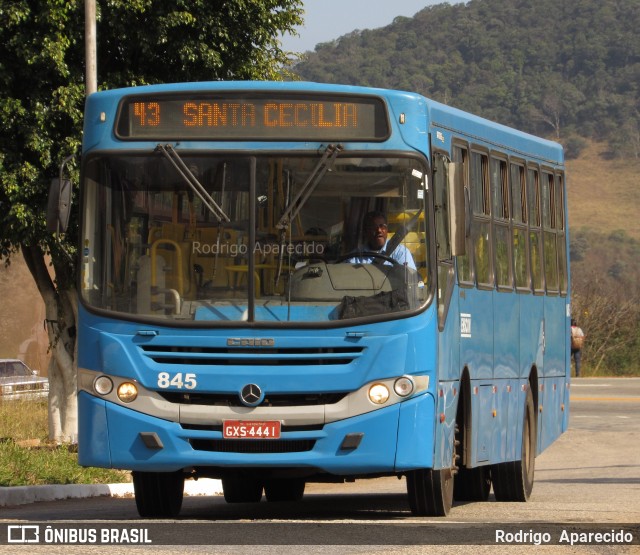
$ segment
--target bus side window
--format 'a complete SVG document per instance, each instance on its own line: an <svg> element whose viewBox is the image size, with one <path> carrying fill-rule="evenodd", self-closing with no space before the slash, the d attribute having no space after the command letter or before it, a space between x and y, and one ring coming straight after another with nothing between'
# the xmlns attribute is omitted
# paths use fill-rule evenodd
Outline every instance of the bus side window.
<svg viewBox="0 0 640 555"><path fill-rule="evenodd" d="M468 158L469 154L467 149L456 145L453 149L453 161L456 168L454 182L453 186L458 190L463 190L468 183L468 167L469 163ZM474 282L471 261L472 259L471 238L467 236L465 254L457 256L458 282L471 287ZM466 215L467 218L471 216Z"/></svg>
<svg viewBox="0 0 640 555"><path fill-rule="evenodd" d="M512 286L510 231L509 223L510 217L509 184L507 172L507 164L505 160L492 157L490 162L492 203L495 239L496 245L496 278L498 289L511 290Z"/></svg>
<svg viewBox="0 0 640 555"><path fill-rule="evenodd" d="M567 252L566 249L566 237L564 215L564 183L563 174L558 174L556 182L556 208L557 214L556 218L558 233L557 239L559 272L560 284L560 291L563 296L567 294L568 290Z"/></svg>
<svg viewBox="0 0 640 555"><path fill-rule="evenodd" d="M528 173L527 194L528 198L529 220L529 247L532 284L534 291L540 294L544 292L544 284L542 262L541 229L540 196L540 175L537 168L529 168Z"/></svg>
<svg viewBox="0 0 640 555"><path fill-rule="evenodd" d="M527 209L525 169L521 164L512 163L510 167L510 177L512 208L513 239L512 243L514 252L513 254L516 286L519 291L524 292L529 291L529 275L527 249L527 231L526 227L527 221Z"/></svg>
<svg viewBox="0 0 640 555"><path fill-rule="evenodd" d="M490 193L488 169L488 156L477 152L472 152L470 164L470 186L473 218L472 223L472 237L474 248L474 266L478 286L493 287L491 251Z"/></svg>
<svg viewBox="0 0 640 555"><path fill-rule="evenodd" d="M556 200L556 184L554 175L547 172L543 172L542 187L543 212L544 264L544 269L547 291L550 293L557 293L559 289L558 286L558 276L556 230L556 218L557 214L555 208Z"/></svg>

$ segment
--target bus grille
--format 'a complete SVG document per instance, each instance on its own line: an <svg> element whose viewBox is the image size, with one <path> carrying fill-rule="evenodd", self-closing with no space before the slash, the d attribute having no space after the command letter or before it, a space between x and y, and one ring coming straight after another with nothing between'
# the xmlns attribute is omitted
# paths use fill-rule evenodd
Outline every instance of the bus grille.
<svg viewBox="0 0 640 555"><path fill-rule="evenodd" d="M341 392L337 393L317 394L267 394L260 406L266 407L321 406L335 404L341 401L348 393L346 392ZM241 401L237 393L229 394L182 392L178 392L158 391L157 393L167 401L171 403L208 406L236 407L245 406Z"/></svg>
<svg viewBox="0 0 640 555"><path fill-rule="evenodd" d="M168 365L178 365L255 366L290 366L343 365L351 363L362 355L364 347L336 347L302 348L297 347L287 348L239 348L217 347L196 347L157 345L148 344L140 346L145 355L157 363Z"/></svg>
<svg viewBox="0 0 640 555"><path fill-rule="evenodd" d="M220 439L190 439L189 442L194 450L201 451L236 453L261 454L285 453L302 452L310 451L314 448L315 440L242 440Z"/></svg>

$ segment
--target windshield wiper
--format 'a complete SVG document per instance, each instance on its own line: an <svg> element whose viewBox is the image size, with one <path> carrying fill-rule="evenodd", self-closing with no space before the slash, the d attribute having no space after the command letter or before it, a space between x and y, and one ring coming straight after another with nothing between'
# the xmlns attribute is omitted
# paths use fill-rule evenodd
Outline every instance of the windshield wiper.
<svg viewBox="0 0 640 555"><path fill-rule="evenodd" d="M298 214L325 174L333 165L338 153L343 149L342 145L335 145L329 144L320 160L310 174L307 180L291 203L287 206L276 226L277 229L285 231Z"/></svg>
<svg viewBox="0 0 640 555"><path fill-rule="evenodd" d="M280 239L281 247L279 250L279 256L275 283L278 284L282 273L286 239L286 233L292 221L296 218L308 199L322 179L325 173L332 167L339 152L343 149L342 145L337 145L329 144L318 163L311 172L295 198L286 206L284 212L275 227L280 230Z"/></svg>
<svg viewBox="0 0 640 555"><path fill-rule="evenodd" d="M230 219L221 207L215 201L206 190L193 173L184 162L172 145L168 144L166 145L158 144L155 150L161 152L170 162L193 191L202 201L204 204L219 221L229 222Z"/></svg>

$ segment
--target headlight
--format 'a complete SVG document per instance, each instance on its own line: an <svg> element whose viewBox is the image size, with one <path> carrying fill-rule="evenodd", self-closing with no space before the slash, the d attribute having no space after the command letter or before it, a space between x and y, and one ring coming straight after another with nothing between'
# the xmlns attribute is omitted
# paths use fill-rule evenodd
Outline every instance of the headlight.
<svg viewBox="0 0 640 555"><path fill-rule="evenodd" d="M113 381L108 377L103 375L96 378L94 382L94 389L98 394L103 395L108 395L113 389Z"/></svg>
<svg viewBox="0 0 640 555"><path fill-rule="evenodd" d="M386 385L380 383L376 383L370 387L369 392L369 398L373 403L378 404L384 404L389 398L390 392Z"/></svg>
<svg viewBox="0 0 640 555"><path fill-rule="evenodd" d="M133 401L137 398L138 393L137 388L134 383L128 382L124 382L118 387L117 392L117 396L122 402L129 403Z"/></svg>
<svg viewBox="0 0 640 555"><path fill-rule="evenodd" d="M2 387L2 394L4 395L8 395L12 393L13 393L13 386L9 385L5 385L3 386Z"/></svg>
<svg viewBox="0 0 640 555"><path fill-rule="evenodd" d="M407 377L401 377L396 380L394 384L394 390L397 395L401 397L405 397L411 395L414 389L414 384L412 380Z"/></svg>

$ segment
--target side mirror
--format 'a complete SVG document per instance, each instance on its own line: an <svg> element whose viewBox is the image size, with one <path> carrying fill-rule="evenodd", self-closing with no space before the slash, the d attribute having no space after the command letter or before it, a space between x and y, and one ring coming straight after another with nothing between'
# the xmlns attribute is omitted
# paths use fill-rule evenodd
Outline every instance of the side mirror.
<svg viewBox="0 0 640 555"><path fill-rule="evenodd" d="M72 185L69 179L64 178L64 166L72 159L74 155L70 155L64 159L60 166L59 177L52 179L49 191L46 222L47 230L54 233L63 233L67 230L71 208L72 194Z"/></svg>
<svg viewBox="0 0 640 555"><path fill-rule="evenodd" d="M49 193L47 211L47 231L57 233L65 232L68 226L71 204L72 185L69 179L54 178L51 182Z"/></svg>

